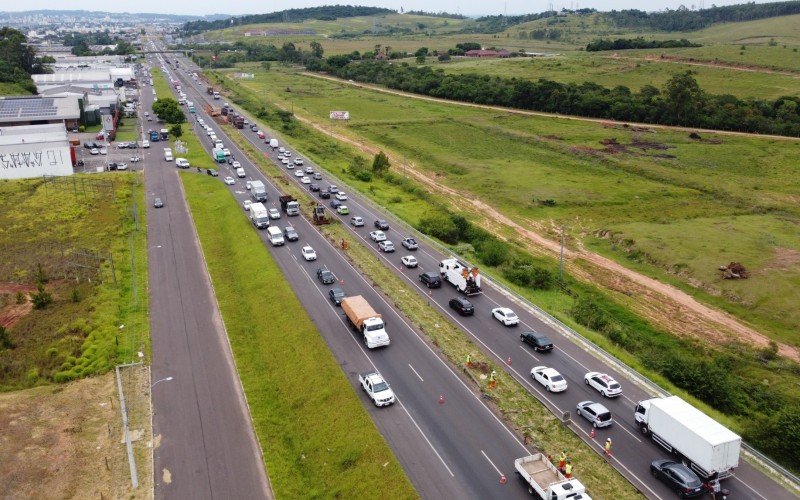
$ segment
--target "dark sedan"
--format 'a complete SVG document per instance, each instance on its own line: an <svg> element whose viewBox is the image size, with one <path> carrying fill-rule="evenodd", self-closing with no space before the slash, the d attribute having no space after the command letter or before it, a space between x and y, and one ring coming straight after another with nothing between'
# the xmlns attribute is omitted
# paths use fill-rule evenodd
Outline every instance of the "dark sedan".
<svg viewBox="0 0 800 500"><path fill-rule="evenodd" d="M317 277L323 284L328 285L335 283L336 279L333 273L326 268L321 268L317 270Z"/></svg>
<svg viewBox="0 0 800 500"><path fill-rule="evenodd" d="M374 223L374 227L376 228L384 231L389 230L389 225L387 221L378 219Z"/></svg>
<svg viewBox="0 0 800 500"><path fill-rule="evenodd" d="M344 291L340 288L333 288L329 290L329 298L336 306L340 306L342 300L345 296Z"/></svg>
<svg viewBox="0 0 800 500"><path fill-rule="evenodd" d="M419 280L429 288L440 288L442 284L441 277L438 272L426 272L419 275Z"/></svg>
<svg viewBox="0 0 800 500"><path fill-rule="evenodd" d="M653 476L665 483L671 489L676 492L679 498L689 498L706 494L706 490L701 481L695 473L685 465L670 460L662 459L656 459L651 464L650 469Z"/></svg>
<svg viewBox="0 0 800 500"><path fill-rule="evenodd" d="M450 299L449 306L463 316L474 315L474 307L467 299L460 297Z"/></svg>
<svg viewBox="0 0 800 500"><path fill-rule="evenodd" d="M541 352L549 351L553 349L553 342L545 335L540 333L528 331L521 334L520 337L523 342L532 346L536 351Z"/></svg>

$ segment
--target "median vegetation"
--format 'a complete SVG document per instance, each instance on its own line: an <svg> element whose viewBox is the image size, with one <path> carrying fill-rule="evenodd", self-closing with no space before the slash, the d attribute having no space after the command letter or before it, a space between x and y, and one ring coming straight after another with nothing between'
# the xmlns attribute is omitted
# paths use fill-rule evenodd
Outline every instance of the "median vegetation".
<svg viewBox="0 0 800 500"><path fill-rule="evenodd" d="M233 197L218 179L189 171L182 175L182 179L228 335L272 486L278 498L367 498L379 491L392 491L392 498L416 498L416 493L405 474L293 291Z"/></svg>

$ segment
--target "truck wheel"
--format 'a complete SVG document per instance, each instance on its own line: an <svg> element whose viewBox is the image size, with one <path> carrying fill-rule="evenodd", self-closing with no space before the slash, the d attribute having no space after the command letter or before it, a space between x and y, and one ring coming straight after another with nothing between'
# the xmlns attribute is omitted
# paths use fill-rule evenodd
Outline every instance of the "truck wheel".
<svg viewBox="0 0 800 500"><path fill-rule="evenodd" d="M648 426L646 425L640 425L640 430L642 434L646 436L649 432Z"/></svg>
<svg viewBox="0 0 800 500"><path fill-rule="evenodd" d="M365 346L369 347L368 346L368 341L366 336L364 336L363 339Z"/></svg>

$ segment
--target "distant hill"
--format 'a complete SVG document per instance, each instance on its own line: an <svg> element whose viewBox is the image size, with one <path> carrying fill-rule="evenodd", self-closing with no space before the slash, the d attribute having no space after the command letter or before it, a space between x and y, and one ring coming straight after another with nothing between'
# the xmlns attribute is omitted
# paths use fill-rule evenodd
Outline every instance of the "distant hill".
<svg viewBox="0 0 800 500"><path fill-rule="evenodd" d="M221 20L211 21L200 20L187 22L181 30L187 35L191 35L206 31L215 30L241 25L246 25L262 23L295 23L313 19L320 20L334 20L340 18L392 14L397 12L391 9L374 7L367 7L344 5L334 5L306 8L290 9L271 13L240 16Z"/></svg>
<svg viewBox="0 0 800 500"><path fill-rule="evenodd" d="M173 22L185 22L195 20L206 20L211 21L230 18L230 14L213 14L201 16L195 15L185 15L150 13L119 13L100 11L76 10L63 10L42 9L38 10L16 11L0 11L0 21L8 19L16 19L27 16L34 16L38 15L49 16L67 16L76 17L99 18L109 17L113 19L162 20Z"/></svg>

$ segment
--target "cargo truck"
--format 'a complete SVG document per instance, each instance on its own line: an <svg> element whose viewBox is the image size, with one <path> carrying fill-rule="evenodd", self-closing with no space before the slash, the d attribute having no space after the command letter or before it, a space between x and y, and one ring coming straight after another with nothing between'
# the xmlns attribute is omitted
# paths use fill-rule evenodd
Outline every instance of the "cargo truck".
<svg viewBox="0 0 800 500"><path fill-rule="evenodd" d="M165 128L160 130L160 139L163 140L168 140L168 129Z"/></svg>
<svg viewBox="0 0 800 500"><path fill-rule="evenodd" d="M391 343L389 337L385 329L385 325L381 315L375 312L369 304L361 295L343 298L340 305L345 314L348 324L356 331L362 334L365 345L371 349L382 346L387 346Z"/></svg>
<svg viewBox="0 0 800 500"><path fill-rule="evenodd" d="M251 196L255 202L262 202L267 201L267 194L265 186L263 182L259 180L254 180L256 181L251 181L251 186L250 193L251 191Z"/></svg>
<svg viewBox="0 0 800 500"><path fill-rule="evenodd" d="M641 401L636 405L634 417L643 435L650 435L655 442L677 457L698 474L701 480L706 480L716 474L721 479L731 476L738 465L742 438L675 395L665 398L657 398Z"/></svg>
<svg viewBox="0 0 800 500"><path fill-rule="evenodd" d="M213 95L215 92L213 87L211 86L207 86L206 91L208 95Z"/></svg>
<svg viewBox="0 0 800 500"><path fill-rule="evenodd" d="M299 204L294 196L286 195L279 198L282 210L286 213L287 217L288 216L300 215Z"/></svg>
<svg viewBox="0 0 800 500"><path fill-rule="evenodd" d="M583 484L575 478L567 479L545 455L541 453L536 454L516 459L514 463L516 474L526 486L530 494L542 500L591 500Z"/></svg>
<svg viewBox="0 0 800 500"><path fill-rule="evenodd" d="M233 121L233 125L238 129L243 129L244 127L244 122L245 120L243 116L239 115L235 117Z"/></svg>
<svg viewBox="0 0 800 500"><path fill-rule="evenodd" d="M449 258L440 262L439 266L441 275L444 280L454 285L458 291L469 296L481 293L480 278L477 268L473 267L472 268L454 258Z"/></svg>
<svg viewBox="0 0 800 500"><path fill-rule="evenodd" d="M219 163L226 163L227 159L222 148L214 148L212 151L212 156L218 164Z"/></svg>
<svg viewBox="0 0 800 500"><path fill-rule="evenodd" d="M261 229L266 229L269 225L269 217L268 212L265 206L261 203L253 203L250 207L250 217L251 221L256 228Z"/></svg>
<svg viewBox="0 0 800 500"><path fill-rule="evenodd" d="M149 137L151 142L158 142L160 139L158 132L154 130L150 130L149 133Z"/></svg>

